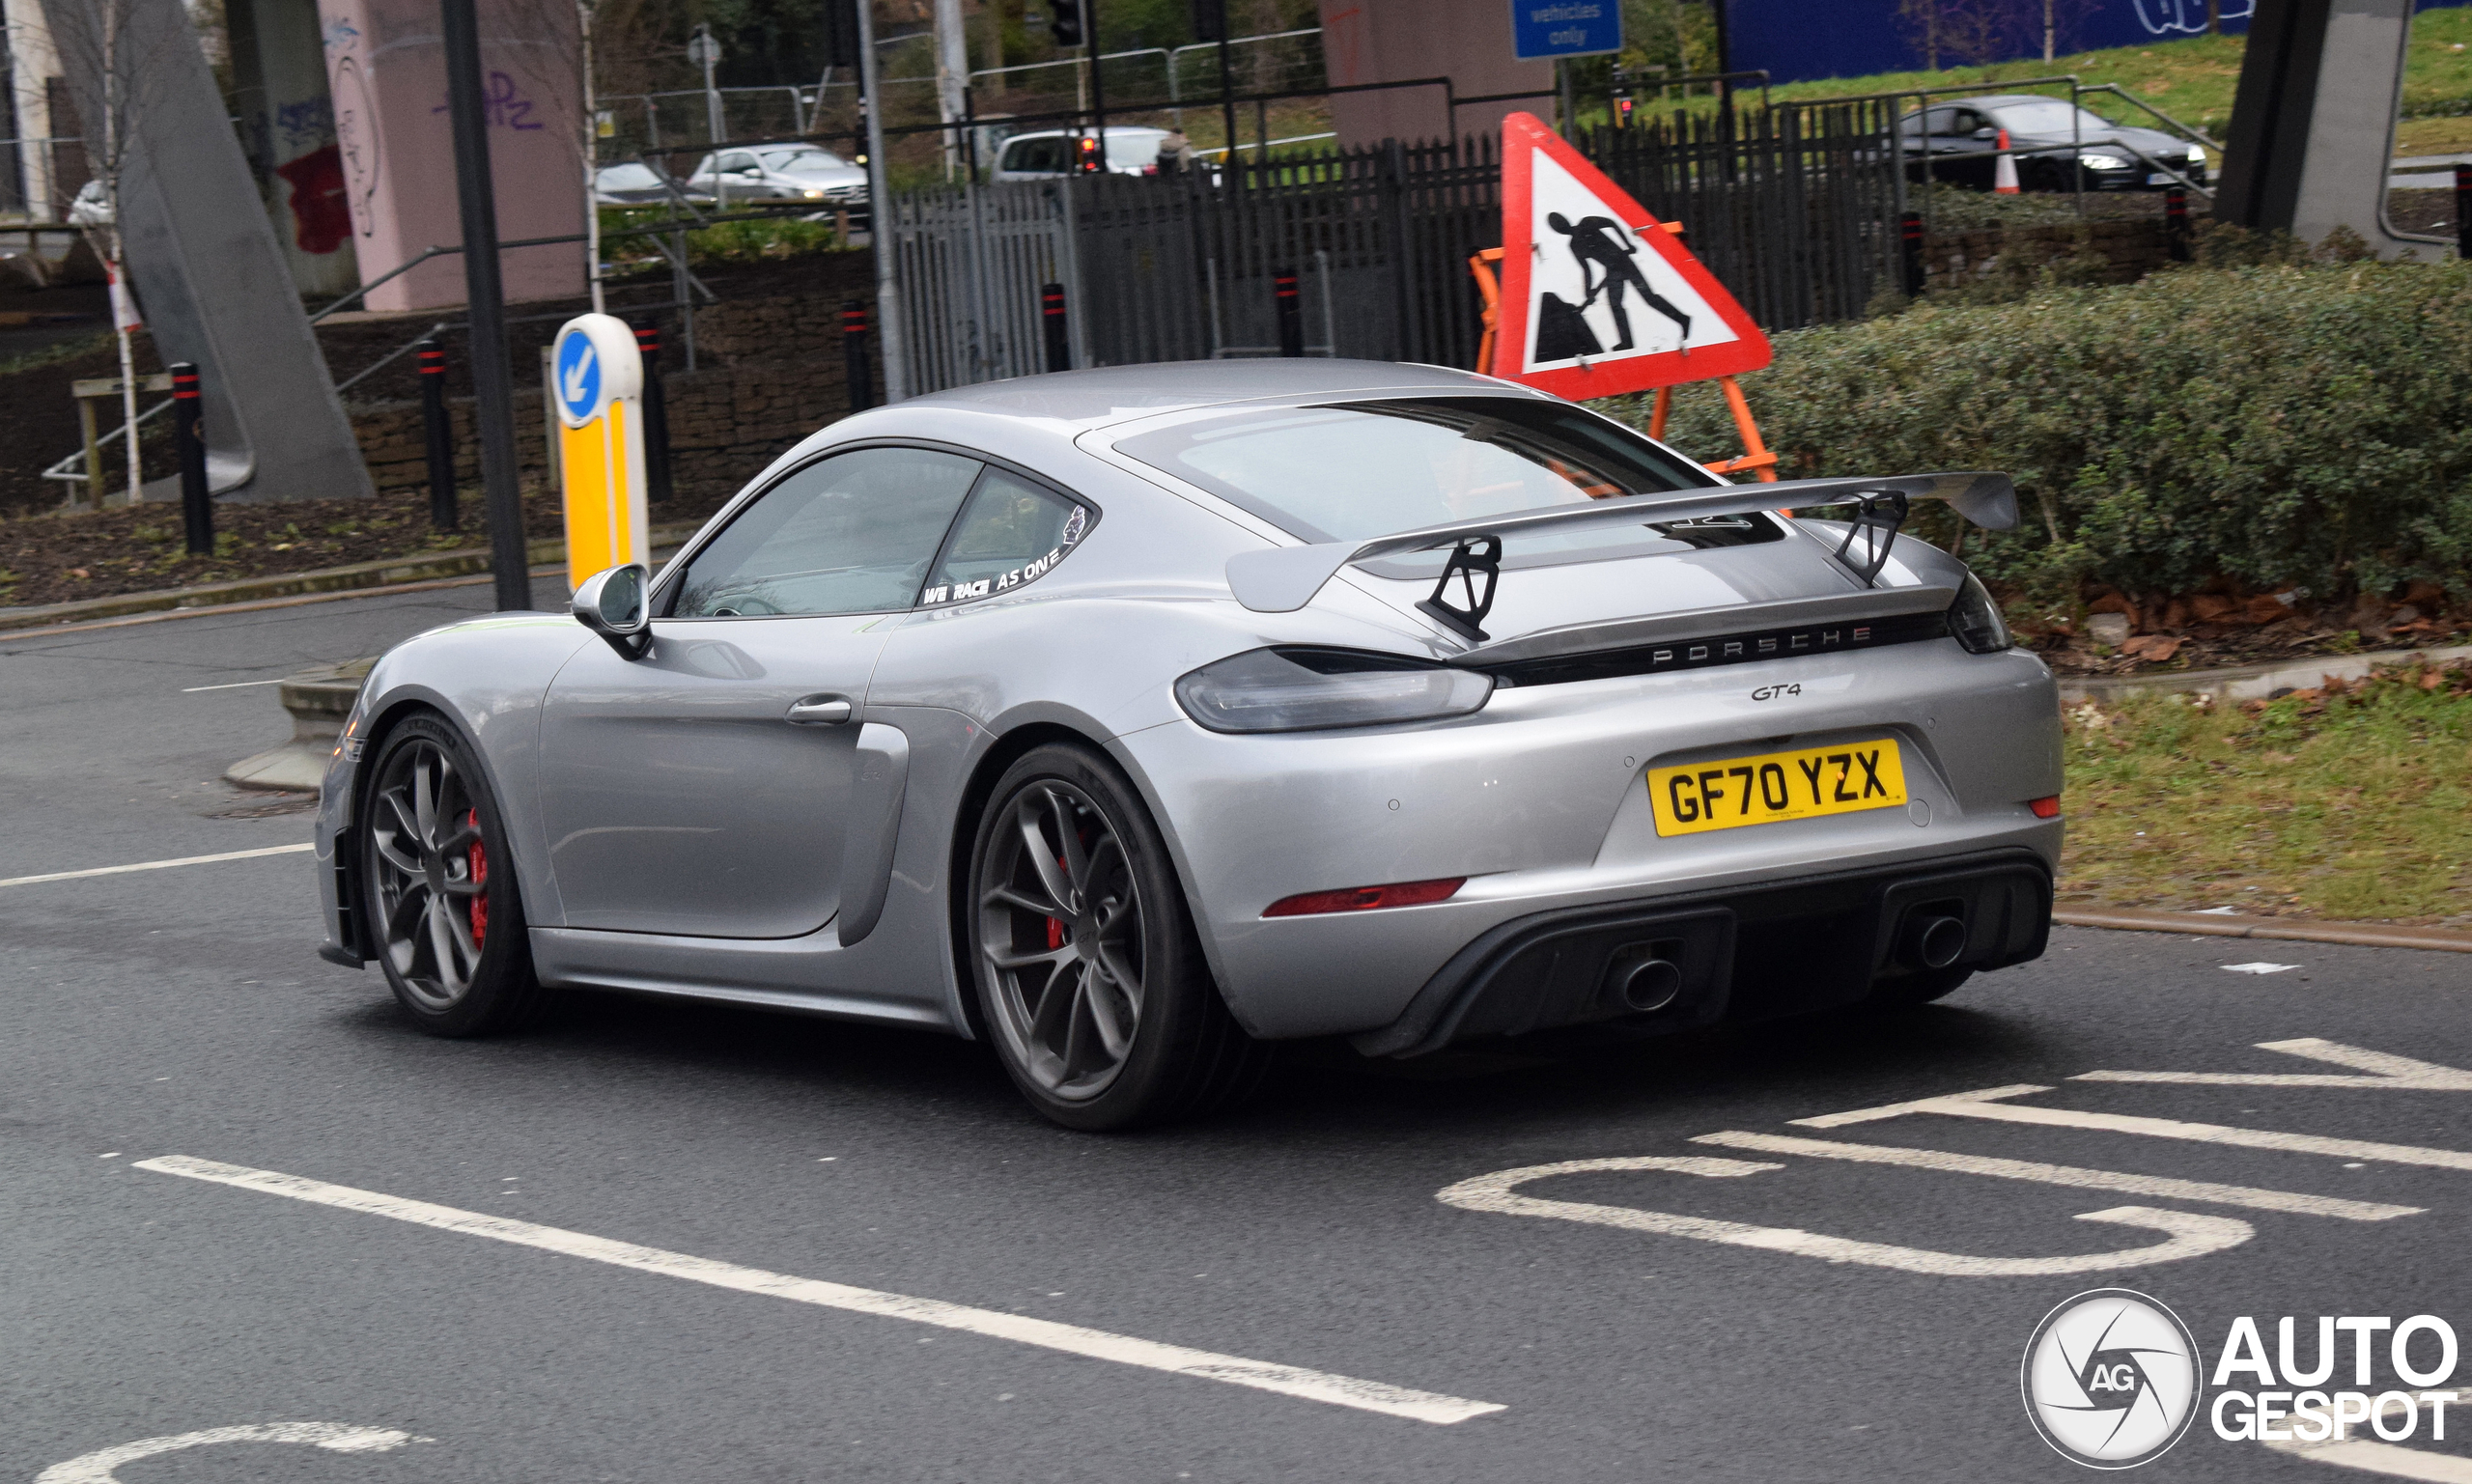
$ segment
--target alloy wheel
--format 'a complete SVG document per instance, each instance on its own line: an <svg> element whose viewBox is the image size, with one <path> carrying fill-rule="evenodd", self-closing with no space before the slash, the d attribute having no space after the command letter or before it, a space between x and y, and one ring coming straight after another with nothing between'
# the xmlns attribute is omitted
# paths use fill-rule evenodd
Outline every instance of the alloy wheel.
<svg viewBox="0 0 2472 1484"><path fill-rule="evenodd" d="M486 937L488 858L473 799L452 758L435 742L416 740L390 758L375 793L370 817L370 863L384 950L400 981L416 999L433 1008L451 1007L470 989Z"/></svg>
<svg viewBox="0 0 2472 1484"><path fill-rule="evenodd" d="M979 870L977 947L995 992L991 996L997 1027L1023 1069L1045 1092L1074 1102L1098 1096L1115 1079L1132 1049L1142 1012L1145 965L1141 905L1123 840L1090 797L1071 784L1050 778L1031 780L1004 801Z"/></svg>

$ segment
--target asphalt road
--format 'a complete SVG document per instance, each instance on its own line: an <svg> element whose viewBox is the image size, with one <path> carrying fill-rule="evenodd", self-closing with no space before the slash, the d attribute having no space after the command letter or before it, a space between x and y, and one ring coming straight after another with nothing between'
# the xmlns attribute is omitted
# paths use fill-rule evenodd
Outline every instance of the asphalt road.
<svg viewBox="0 0 2472 1484"><path fill-rule="evenodd" d="M2100 1069L2363 1077L2360 1068L2255 1046L2304 1037L2472 1070L2472 966L2458 956L2062 930L2043 962L1980 979L1944 1005L1595 1050L1379 1066L1307 1053L1259 1106L1205 1125L1121 1138L1067 1134L1029 1115L983 1050L955 1040L725 1009L576 995L540 1031L480 1044L425 1039L396 1016L379 978L321 964L308 859L285 854L0 888L0 1482L138 1441L283 1422L389 1430L356 1452L277 1441L212 1441L118 1466L121 1481L1272 1480L2007 1480L2077 1476L2031 1427L2018 1396L2018 1358L2038 1319L2071 1294L2121 1284L2170 1303L2211 1363L2232 1322L2309 1316L2436 1314L2472 1330L2463 1237L2472 1156L2246 1143L2116 1116L2472 1152L2472 1078L2334 1085L2072 1080ZM213 783L220 767L285 735L267 679L355 655L488 601L483 587L0 641L0 879L298 843L309 822ZM2370 1477L2210 1432L2205 1421L2140 1476L2250 1480ZM1597 1167L1445 1203L1437 1192L1492 1172L1582 1160L1728 1160L1770 1166ZM2422 1431L2379 1466L2472 1480L2471 1416L2438 1442ZM1326 1374L1273 1390L1239 1366L1173 1374L1140 1341ZM1826 1128L1792 1121L2023 1082L2047 1089ZM1080 1354L991 1334L1005 1315L1105 1331ZM2105 1172L2092 1189L1993 1175L1952 1154ZM374 1191L197 1179L171 1156ZM969 1307L931 1312L790 1281L797 1278ZM1902 1151L1857 1162L1777 1138ZM635 1244L760 1274L639 1256L604 1244ZM2149 1228L2071 1218L2149 1207ZM2164 1246L2097 1272L2069 1259ZM107 1460L51 1476L95 1484Z"/></svg>

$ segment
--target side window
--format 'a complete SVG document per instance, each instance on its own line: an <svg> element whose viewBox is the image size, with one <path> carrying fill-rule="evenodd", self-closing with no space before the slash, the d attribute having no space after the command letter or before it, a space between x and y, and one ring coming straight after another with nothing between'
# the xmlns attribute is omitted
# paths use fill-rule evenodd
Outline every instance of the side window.
<svg viewBox="0 0 2472 1484"><path fill-rule="evenodd" d="M1063 558L1085 534L1091 518L1088 508L992 466L982 478L919 600L925 607L1000 594L1042 575Z"/></svg>
<svg viewBox="0 0 2472 1484"><path fill-rule="evenodd" d="M1025 139L1012 141L1005 146L998 169L1008 172L1022 172L1031 168L1030 159L1036 142Z"/></svg>
<svg viewBox="0 0 2472 1484"><path fill-rule="evenodd" d="M1929 132L1934 135L1949 136L1960 133L1959 121L1961 116L1960 111L1952 108L1936 108L1929 113Z"/></svg>
<svg viewBox="0 0 2472 1484"><path fill-rule="evenodd" d="M981 465L958 455L923 449L875 447L830 457L794 471L760 496L688 564L670 610L673 617L815 615L903 610L914 605L919 587Z"/></svg>

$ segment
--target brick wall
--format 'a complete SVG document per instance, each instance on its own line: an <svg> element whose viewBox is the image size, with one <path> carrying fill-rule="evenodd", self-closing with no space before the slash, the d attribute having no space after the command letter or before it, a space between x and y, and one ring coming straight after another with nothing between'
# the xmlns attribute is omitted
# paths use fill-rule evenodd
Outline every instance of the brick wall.
<svg viewBox="0 0 2472 1484"><path fill-rule="evenodd" d="M676 494L706 505L735 490L781 451L849 410L840 321L842 291L727 301L696 314L697 372L672 371L663 378ZM427 477L422 409L417 400L354 408L353 425L375 487L381 491L425 487ZM546 474L544 399L537 379L519 378L514 403L519 465L528 481ZM478 448L470 399L455 399L448 406L454 429L459 482L478 482ZM673 366L683 361L675 329L664 332L664 361ZM881 388L881 364L872 373Z"/></svg>

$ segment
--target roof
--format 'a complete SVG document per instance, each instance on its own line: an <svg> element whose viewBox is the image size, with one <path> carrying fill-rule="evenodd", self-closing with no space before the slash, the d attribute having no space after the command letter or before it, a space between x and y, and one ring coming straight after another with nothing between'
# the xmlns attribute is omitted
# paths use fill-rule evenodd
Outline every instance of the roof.
<svg viewBox="0 0 2472 1484"><path fill-rule="evenodd" d="M1461 395L1489 392L1534 396L1539 394L1473 373L1415 364L1325 358L1250 358L1155 363L1051 374L956 387L915 398L898 406L930 406L1057 419L1094 426L1191 407L1267 399L1419 390Z"/></svg>

